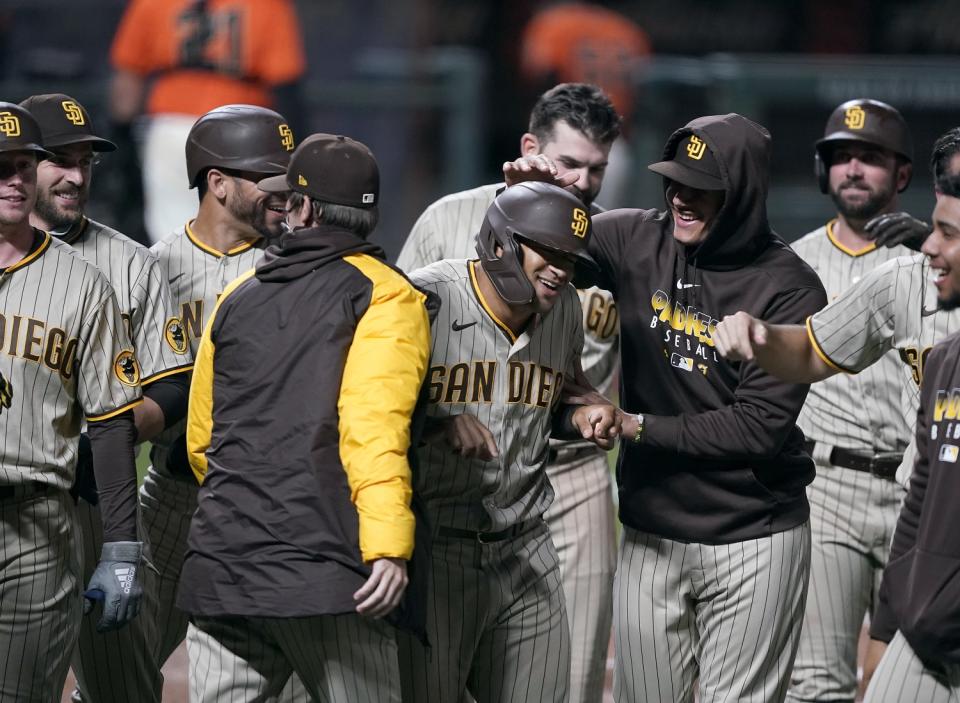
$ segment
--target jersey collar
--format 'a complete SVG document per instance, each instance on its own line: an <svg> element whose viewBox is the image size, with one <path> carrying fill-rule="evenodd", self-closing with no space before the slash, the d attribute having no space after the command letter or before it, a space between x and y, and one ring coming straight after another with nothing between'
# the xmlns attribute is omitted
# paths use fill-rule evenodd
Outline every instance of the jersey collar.
<svg viewBox="0 0 960 703"><path fill-rule="evenodd" d="M470 260L468 264L471 286L475 296L480 305L489 317L506 336L512 344L517 342L517 337L507 325L500 320L486 301L479 287L476 276L475 269L476 261Z"/></svg>
<svg viewBox="0 0 960 703"><path fill-rule="evenodd" d="M226 256L233 256L244 252L254 247L255 242L246 242L231 249L226 252L222 252L214 248L209 246L200 240L193 231L191 226L193 221L192 220L185 223L185 231L186 235L192 244L204 252L218 258Z"/></svg>
<svg viewBox="0 0 960 703"><path fill-rule="evenodd" d="M52 239L50 234L41 230L34 228L34 240L30 250L21 260L10 266L5 269L0 269L0 273L8 274L14 271L25 267L40 257L49 247Z"/></svg>
<svg viewBox="0 0 960 703"><path fill-rule="evenodd" d="M826 233L829 240L837 249L851 257L859 257L869 253L876 249L876 245L873 241L863 248L858 250L852 250L841 243L834 235L834 226L837 221L836 217L827 223L826 228Z"/></svg>

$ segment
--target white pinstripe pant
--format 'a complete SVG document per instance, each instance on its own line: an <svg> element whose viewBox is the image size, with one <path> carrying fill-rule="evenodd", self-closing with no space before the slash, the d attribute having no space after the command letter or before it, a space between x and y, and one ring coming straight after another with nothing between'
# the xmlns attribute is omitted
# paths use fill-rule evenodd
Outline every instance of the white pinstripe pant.
<svg viewBox="0 0 960 703"><path fill-rule="evenodd" d="M960 665L948 665L941 667L927 666L920 660L904 637L898 632L890 643L879 664L871 680L864 698L864 703L960 703Z"/></svg>
<svg viewBox="0 0 960 703"><path fill-rule="evenodd" d="M624 527L614 593L615 670L613 695L618 702L665 701L680 703L693 702L694 684L699 677L698 695L701 703L749 701L768 703L784 699L796 650L806 594L810 561L810 532L808 523L759 539L728 544L712 545L674 541Z"/></svg>
<svg viewBox="0 0 960 703"><path fill-rule="evenodd" d="M48 493L0 500L0 519L2 526L2 551L0 555L0 701L16 701L20 703L55 703L60 700L72 650L79 630L82 609L77 521L73 501L65 491L52 489ZM96 609L89 617L100 617Z"/></svg>
<svg viewBox="0 0 960 703"><path fill-rule="evenodd" d="M432 649L428 651L408 633L399 632L400 668L404 703L462 703L468 692L477 703L563 703L567 702L570 670L570 639L556 552L544 522L514 538L486 544L460 537L434 537L430 594L428 602L427 631Z"/></svg>
<svg viewBox="0 0 960 703"><path fill-rule="evenodd" d="M188 627L187 645L190 664L189 679L191 703L257 703L278 700L292 674L296 672L312 700L327 703L400 703L400 689L394 628L384 622L353 614L292 618L244 618L238 617L194 618Z"/></svg>
<svg viewBox="0 0 960 703"><path fill-rule="evenodd" d="M854 701L857 688L857 645L865 614L871 611L876 599L905 490L895 481L882 479L861 471L817 463L817 477L807 490L811 508L812 551L810 585L798 650L787 701Z"/></svg>

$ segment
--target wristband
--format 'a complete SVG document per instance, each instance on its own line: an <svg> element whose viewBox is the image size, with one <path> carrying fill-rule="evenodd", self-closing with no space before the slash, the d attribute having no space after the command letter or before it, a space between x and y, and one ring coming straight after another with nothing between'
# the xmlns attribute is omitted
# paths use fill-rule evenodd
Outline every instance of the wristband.
<svg viewBox="0 0 960 703"><path fill-rule="evenodd" d="M637 428L632 439L633 443L638 444L642 443L644 432L644 415L639 413L635 416L638 424Z"/></svg>

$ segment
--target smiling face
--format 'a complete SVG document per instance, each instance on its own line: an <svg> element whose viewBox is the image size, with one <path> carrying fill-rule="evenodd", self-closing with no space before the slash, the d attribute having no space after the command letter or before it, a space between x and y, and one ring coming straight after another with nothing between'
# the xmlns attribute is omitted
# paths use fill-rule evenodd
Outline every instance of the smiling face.
<svg viewBox="0 0 960 703"><path fill-rule="evenodd" d="M95 158L90 144L71 144L56 148L52 157L40 162L37 168L37 201L34 214L42 221L37 224L46 229L57 229L69 227L79 221L83 216L89 197L92 170Z"/></svg>
<svg viewBox="0 0 960 703"><path fill-rule="evenodd" d="M945 310L950 310L960 307L960 198L942 194L937 200L933 215L933 233L923 242L922 251L928 256L933 278L933 282L937 289L938 307Z"/></svg>
<svg viewBox="0 0 960 703"><path fill-rule="evenodd" d="M225 203L226 210L239 222L251 228L257 235L267 238L279 237L284 231L284 223L286 216L286 203L285 194L264 192L257 187L257 182L272 174L262 174L247 172L226 172L227 191Z"/></svg>
<svg viewBox="0 0 960 703"><path fill-rule="evenodd" d="M0 225L19 225L27 219L36 202L37 182L37 158L34 151L20 151L0 152Z"/></svg>
<svg viewBox="0 0 960 703"><path fill-rule="evenodd" d="M893 152L876 146L850 141L843 141L834 146L830 154L829 181L829 192L839 212L847 218L867 220L888 209L900 189L907 185L909 165L900 163Z"/></svg>
<svg viewBox="0 0 960 703"><path fill-rule="evenodd" d="M576 264L574 257L557 253L540 247L533 243L520 242L523 270L528 280L534 288L535 296L531 305L534 313L545 314L557 303L563 289L572 279Z"/></svg>
<svg viewBox="0 0 960 703"><path fill-rule="evenodd" d="M587 206L591 205L600 192L612 143L601 144L591 140L583 133L573 128L565 120L559 120L554 123L550 138L541 142L535 135L526 132L521 141L521 151L526 156L542 154L550 158L556 165L560 176L573 172L577 174L578 179L565 189L577 197Z"/></svg>
<svg viewBox="0 0 960 703"><path fill-rule="evenodd" d="M680 243L686 245L696 245L705 240L711 227L722 207L725 197L724 191L714 190L703 190L689 187L671 179L666 187L666 199L672 215L674 224L673 236Z"/></svg>

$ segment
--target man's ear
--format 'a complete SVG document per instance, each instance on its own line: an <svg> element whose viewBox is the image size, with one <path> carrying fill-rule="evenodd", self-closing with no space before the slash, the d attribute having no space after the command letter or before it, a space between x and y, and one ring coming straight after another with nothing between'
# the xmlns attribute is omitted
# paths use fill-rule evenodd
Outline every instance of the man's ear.
<svg viewBox="0 0 960 703"><path fill-rule="evenodd" d="M520 150L521 156L532 156L540 154L541 146L537 137L533 133L527 132L522 135L520 143Z"/></svg>
<svg viewBox="0 0 960 703"><path fill-rule="evenodd" d="M218 200L224 200L227 194L226 185L228 177L227 175L215 168L210 168L206 174L207 188L208 192L212 193Z"/></svg>
<svg viewBox="0 0 960 703"><path fill-rule="evenodd" d="M900 165L897 170L897 193L904 191L910 182L912 175L912 169L913 167L911 163L907 162Z"/></svg>

